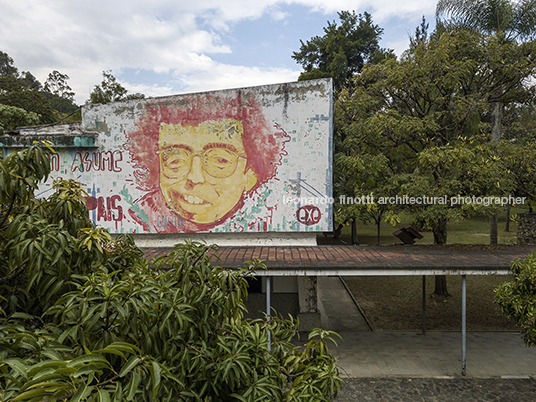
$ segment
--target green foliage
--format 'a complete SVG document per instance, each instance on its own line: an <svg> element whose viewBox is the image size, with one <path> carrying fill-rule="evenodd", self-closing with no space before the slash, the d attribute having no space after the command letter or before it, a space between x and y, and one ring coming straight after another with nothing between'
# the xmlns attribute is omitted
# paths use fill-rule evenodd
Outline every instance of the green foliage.
<svg viewBox="0 0 536 402"><path fill-rule="evenodd" d="M39 116L39 123L42 124L51 123L55 121L54 112L45 96L39 91L30 88L24 79L12 76L4 75L0 75L0 104L16 107L35 113Z"/></svg>
<svg viewBox="0 0 536 402"><path fill-rule="evenodd" d="M14 130L15 128L23 126L36 125L39 123L39 115L33 112L28 112L25 110L17 107L4 105L0 104L0 134L5 130Z"/></svg>
<svg viewBox="0 0 536 402"><path fill-rule="evenodd" d="M68 76L57 71L51 72L43 88L41 84L31 72L25 71L20 73L14 65L13 59L5 53L0 51L0 107L16 107L22 109L32 116L30 120L16 116L17 120L4 122L5 116L0 116L0 132L2 128L10 130L20 126L52 123L60 119L64 119L77 111L78 107L74 102L74 93L67 83ZM69 121L81 120L78 115ZM34 116L38 117L36 122Z"/></svg>
<svg viewBox="0 0 536 402"><path fill-rule="evenodd" d="M146 400L154 400L163 381L172 378L168 370L149 356L141 356L139 348L127 343L113 343L100 350L86 351L78 355L69 348L58 343L55 336L44 331L31 331L20 324L0 325L0 347L2 358L0 364L0 396L6 401L67 400L74 401L124 401L141 400L139 396L145 396ZM140 386L142 378L145 382Z"/></svg>
<svg viewBox="0 0 536 402"><path fill-rule="evenodd" d="M79 121L81 120L81 113L79 110L79 106L76 105L73 100L63 97L57 95L52 93L45 90L41 92L49 102L51 106L55 112L55 116L58 120L70 122ZM75 115L76 118L73 118L72 115Z"/></svg>
<svg viewBox="0 0 536 402"><path fill-rule="evenodd" d="M535 32L536 22L536 5L534 1L530 0L513 1L505 0L439 0L436 9L436 15L439 26L448 29L457 29L461 28L470 29L489 34L503 35L505 38L512 39L533 37Z"/></svg>
<svg viewBox="0 0 536 402"><path fill-rule="evenodd" d="M42 90L42 86L35 76L28 71L24 71L20 74L19 81L29 90L36 91L40 91Z"/></svg>
<svg viewBox="0 0 536 402"><path fill-rule="evenodd" d="M293 52L292 58L302 65L304 72L300 74L299 80L304 80L333 77L336 90L340 90L348 78L355 74L359 73L367 62L385 57L393 57L392 52L379 48L379 42L383 29L373 23L371 15L367 13L357 15L355 12L342 11L338 13L340 21L339 27L335 22L328 22L328 26L324 30L324 35L314 37L305 43L301 41L300 52Z"/></svg>
<svg viewBox="0 0 536 402"><path fill-rule="evenodd" d="M521 73L520 65L527 62L533 66L534 62L531 51L520 57L515 55L520 49L529 47L534 48L534 38L536 22L536 3L532 0L511 1L507 0L491 0L485 1L463 0L440 0L437 5L436 13L437 25L437 32L463 30L480 33L485 37L491 39L491 45L494 42L504 46L509 46L512 53L500 51L494 52L498 46L490 46L490 67L494 86L493 93L490 93L491 105L490 111L491 135L491 141L499 141L502 137L502 116L505 103L514 102L526 102L533 95L527 94L526 87L524 80L533 75L534 71L528 74ZM513 61L511 55L517 60Z"/></svg>
<svg viewBox="0 0 536 402"><path fill-rule="evenodd" d="M167 383L165 392L157 395L175 395L178 400L203 399L209 397L213 400L308 400L320 390L327 397L334 395L340 383L332 356L328 353L325 338L329 333L317 332L321 339L312 339L302 352L290 342L297 334L297 322L275 318L270 321L243 321L243 299L247 292L246 277L263 267L255 261L236 271L228 271L210 264L210 256L217 249L200 244L190 244L178 247L169 255L154 260L151 265L141 261L120 271L110 272L102 271L78 279L84 281L75 291L65 294L49 312L58 322L59 341L77 351L101 349L110 343L127 342L138 346L143 354L155 357L175 376L173 382ZM272 350L268 350L268 330L272 335Z"/></svg>
<svg viewBox="0 0 536 402"><path fill-rule="evenodd" d="M515 185L511 192L514 196L526 198L526 203L532 208L536 203L536 142L532 140L524 141L503 141L499 144L493 145L493 151L500 160L505 169L496 173L503 174L511 175Z"/></svg>
<svg viewBox="0 0 536 402"><path fill-rule="evenodd" d="M127 89L122 86L112 74L111 71L103 71L103 79L100 85L96 85L90 95L89 100L85 103L92 104L105 103L128 100L143 99L145 95L137 93L129 95Z"/></svg>
<svg viewBox="0 0 536 402"><path fill-rule="evenodd" d="M38 199L33 195L40 181L45 180L50 172L50 163L44 147L36 145L13 153L0 160L0 288L7 301L2 307L8 314L20 312L38 316L64 292L69 288L68 282L72 274L87 272L103 258L94 251L89 253L84 243L88 234L80 233L81 229L91 227L81 184L73 181L66 181L55 183L56 193L49 199Z"/></svg>
<svg viewBox="0 0 536 402"><path fill-rule="evenodd" d="M0 75L11 76L18 76L18 70L15 66L14 64L14 60L6 53L2 51L0 51Z"/></svg>
<svg viewBox="0 0 536 402"><path fill-rule="evenodd" d="M313 331L307 344L297 348L298 321L274 316L263 320L244 320L247 278L264 266L256 260L237 270L226 270L211 263L211 258L217 254L217 247L194 243L178 246L168 255L147 262L130 235L122 235L113 240L107 231L94 227L89 220L81 184L73 180L54 183L54 195L47 199L35 199L34 193L39 182L48 176L50 167L44 147L35 146L9 155L0 162L0 289L0 400L9 401L65 400L78 401L217 401L330 401L343 384L327 344L337 334L320 330Z"/></svg>
<svg viewBox="0 0 536 402"><path fill-rule="evenodd" d="M532 254L523 260L517 260L511 263L510 270L514 276L513 280L500 285L495 291L495 301L499 306L503 315L515 321L519 327L525 343L528 346L536 346L536 255Z"/></svg>
<svg viewBox="0 0 536 402"><path fill-rule="evenodd" d="M533 101L525 104L511 104L506 107L503 116L504 132L503 137L505 140L509 140L521 142L526 141L530 141L534 142L536 139L536 108Z"/></svg>
<svg viewBox="0 0 536 402"><path fill-rule="evenodd" d="M535 73L536 61L528 54L535 50L536 42L517 44L465 31L448 32L428 41L424 24L414 45L400 60L390 59L378 64L367 64L360 75L352 78L354 84L342 90L335 103L336 135L336 166L339 173L335 178L335 189L354 196L373 194L379 196L398 195L439 197L466 196L495 196L520 193L523 186L532 193L529 179L532 169L527 169L529 156L524 163L514 163L514 155L523 152L524 146L520 143L503 143L489 144L489 127L484 121L491 104L499 102L525 101L531 98L533 89L524 85L524 79ZM489 206L475 205L426 204L405 206L414 214L417 226L431 228L439 245L446 242L446 221L460 219L478 211L493 214L496 210ZM386 207L378 205L342 206L336 210L338 221L352 215L364 220L370 215L378 224L381 214L391 218L401 206Z"/></svg>

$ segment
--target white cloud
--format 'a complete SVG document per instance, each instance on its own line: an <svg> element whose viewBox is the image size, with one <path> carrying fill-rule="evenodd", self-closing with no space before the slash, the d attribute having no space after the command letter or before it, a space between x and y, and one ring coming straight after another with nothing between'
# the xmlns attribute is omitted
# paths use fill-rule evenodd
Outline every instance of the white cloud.
<svg viewBox="0 0 536 402"><path fill-rule="evenodd" d="M185 88L184 92L198 92L212 90L226 89L287 82L296 81L299 75L299 71L295 70L280 68L267 68L236 66L214 63L210 68L193 73L187 76L187 78L179 77L177 78L184 80Z"/></svg>
<svg viewBox="0 0 536 402"><path fill-rule="evenodd" d="M404 18L412 18L430 14L435 12L437 0L406 0L402 1L392 0L296 0L297 3L312 7L316 11L320 11L326 13L334 13L338 11L345 10L351 11L354 10L358 13L369 12L373 17L375 22L381 22L389 18L395 17Z"/></svg>
<svg viewBox="0 0 536 402"><path fill-rule="evenodd" d="M77 94L77 100L80 104L87 98L94 85L100 83L103 70L110 70L114 73L127 69L174 75L185 90L210 89L296 80L298 72L286 67L279 68L254 66L226 65L215 61L216 56L239 51L240 43L225 43L234 25L244 20L255 20L265 15L276 21L299 25L301 20L287 12L288 5L300 5L318 12L331 13L342 10L369 11L377 24L395 16L419 20L422 15L433 13L437 0L408 0L404 1L384 0L160 0L73 1L60 0L0 0L0 50L9 53L19 70L30 71L43 83L51 71L57 70L70 76L69 84ZM178 89L173 83L157 85L149 82L145 84L132 84L139 88L146 86L149 91L159 92ZM298 44L299 38L293 39Z"/></svg>
<svg viewBox="0 0 536 402"><path fill-rule="evenodd" d="M145 94L148 97L155 97L166 96L172 94L173 87L169 86L148 85L144 84L134 84L124 83L125 88L132 94L139 93Z"/></svg>

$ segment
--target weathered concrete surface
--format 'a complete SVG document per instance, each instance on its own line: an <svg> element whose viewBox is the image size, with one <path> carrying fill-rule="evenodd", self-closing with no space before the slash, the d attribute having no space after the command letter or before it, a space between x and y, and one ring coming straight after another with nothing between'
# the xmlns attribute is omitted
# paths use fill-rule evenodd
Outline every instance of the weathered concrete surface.
<svg viewBox="0 0 536 402"><path fill-rule="evenodd" d="M24 127L19 129L14 132L0 136L0 147L7 148L20 148L30 146L35 142L44 141L52 142L52 147L56 149L65 148L94 148L98 146L98 134L94 132L83 132L80 121L75 123L68 123L53 125Z"/></svg>

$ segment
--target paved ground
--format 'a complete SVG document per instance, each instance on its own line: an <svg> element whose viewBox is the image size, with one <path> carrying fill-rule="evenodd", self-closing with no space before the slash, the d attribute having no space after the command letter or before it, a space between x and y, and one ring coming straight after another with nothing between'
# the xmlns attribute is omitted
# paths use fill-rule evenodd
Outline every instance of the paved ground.
<svg viewBox="0 0 536 402"><path fill-rule="evenodd" d="M536 348L526 348L517 332L469 332L467 340L467 376L461 376L461 334L457 332L429 332L425 335L412 332L376 332L342 332L343 340L338 346L329 348L337 358L341 373L345 378L345 385L336 400L337 402L372 401L526 401L536 401Z"/></svg>
<svg viewBox="0 0 536 402"><path fill-rule="evenodd" d="M318 304L322 319L322 327L326 329L330 329L337 332L356 332L371 331L372 326L343 282L339 277L317 277L318 300Z"/></svg>
<svg viewBox="0 0 536 402"><path fill-rule="evenodd" d="M380 331L371 332L359 316L359 308L344 293L346 289L338 278L319 278L318 285L324 311L328 317L327 321L343 338L336 347L332 346L330 350L337 358L341 373L345 378L345 385L335 402L374 401L509 401L536 401L536 348L526 348L518 332L467 332L467 345L466 376L462 376L461 331L431 331L424 335L418 332Z"/></svg>
<svg viewBox="0 0 536 402"><path fill-rule="evenodd" d="M433 331L423 335L417 332L371 332L360 316L360 311L338 278L318 278L319 295L324 313L328 316L325 321L344 338L330 349L337 358L341 373L345 378L345 385L335 402L374 401L412 402L425 401L453 401L536 401L536 348L526 348L518 332L468 332L467 340L466 376L462 376L461 345L461 331Z"/></svg>
<svg viewBox="0 0 536 402"><path fill-rule="evenodd" d="M343 340L332 351L337 358L342 372L349 377L461 377L462 366L461 357L461 332L432 331L424 335L414 332L390 332L376 331L372 332L341 333ZM536 348L526 348L518 332L467 332L467 350L466 373L469 377L483 378L507 376L511 377L536 376Z"/></svg>
<svg viewBox="0 0 536 402"><path fill-rule="evenodd" d="M453 379L421 378L355 378L348 379L343 389L335 400L337 402L355 402L370 401L393 402L480 402L532 402L536 400L536 379L483 379L475 378Z"/></svg>

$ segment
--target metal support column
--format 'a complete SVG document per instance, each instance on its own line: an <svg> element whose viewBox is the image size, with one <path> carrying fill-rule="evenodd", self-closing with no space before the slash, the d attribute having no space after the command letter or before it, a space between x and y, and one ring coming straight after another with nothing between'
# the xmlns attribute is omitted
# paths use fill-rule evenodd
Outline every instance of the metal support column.
<svg viewBox="0 0 536 402"><path fill-rule="evenodd" d="M266 280L266 308L267 320L270 321L271 313L271 277L267 275ZM268 349L271 350L271 332L272 331L268 330Z"/></svg>
<svg viewBox="0 0 536 402"><path fill-rule="evenodd" d="M466 331L466 275L462 275L462 375L465 376L466 374L466 340L467 336Z"/></svg>

